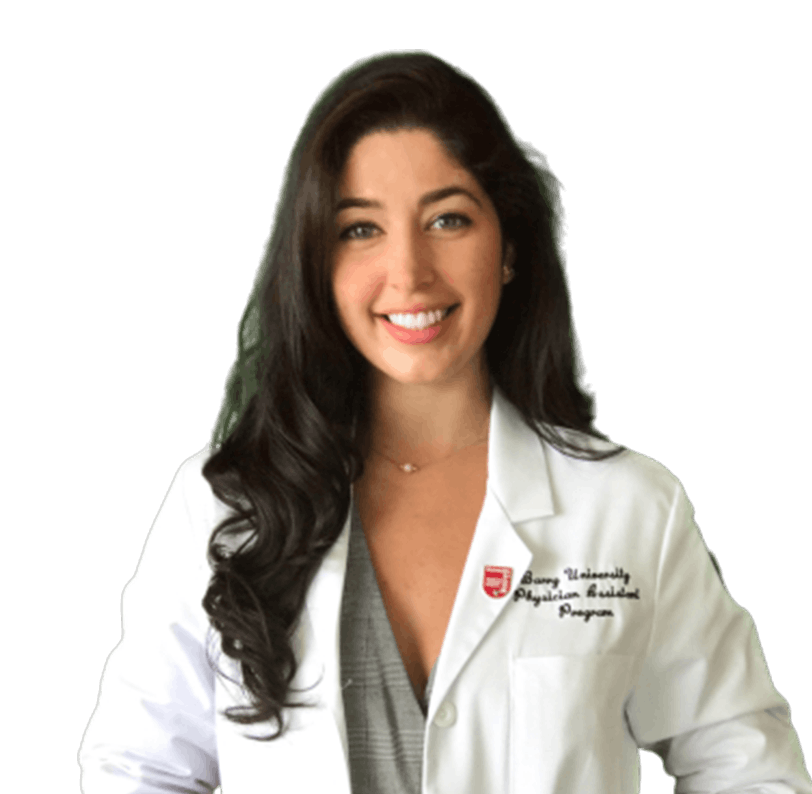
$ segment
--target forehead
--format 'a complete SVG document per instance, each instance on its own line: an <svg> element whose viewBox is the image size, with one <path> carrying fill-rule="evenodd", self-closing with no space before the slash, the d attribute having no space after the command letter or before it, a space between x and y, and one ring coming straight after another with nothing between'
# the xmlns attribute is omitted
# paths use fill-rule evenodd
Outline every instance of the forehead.
<svg viewBox="0 0 812 794"><path fill-rule="evenodd" d="M340 185L341 193L345 195L360 192L382 190L429 189L451 181L468 186L476 187L476 180L468 171L452 158L434 133L422 129L375 132L370 133L360 139L351 150L341 175Z"/></svg>

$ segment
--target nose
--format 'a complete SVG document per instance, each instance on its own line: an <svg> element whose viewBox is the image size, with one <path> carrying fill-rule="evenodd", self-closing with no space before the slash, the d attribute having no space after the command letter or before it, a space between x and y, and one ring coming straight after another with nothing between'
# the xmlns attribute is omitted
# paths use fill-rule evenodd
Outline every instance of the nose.
<svg viewBox="0 0 812 794"><path fill-rule="evenodd" d="M393 235L392 242L385 258L388 284L406 294L416 293L433 283L437 277L437 256L430 243L417 228L412 228Z"/></svg>

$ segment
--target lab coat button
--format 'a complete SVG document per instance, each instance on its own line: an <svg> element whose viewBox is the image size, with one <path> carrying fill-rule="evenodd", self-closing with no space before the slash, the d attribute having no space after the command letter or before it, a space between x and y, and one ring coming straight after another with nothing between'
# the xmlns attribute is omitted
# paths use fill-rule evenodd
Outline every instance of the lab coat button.
<svg viewBox="0 0 812 794"><path fill-rule="evenodd" d="M453 704L447 701L440 705L435 715L433 722L439 727L449 727L455 723L456 719L456 710Z"/></svg>

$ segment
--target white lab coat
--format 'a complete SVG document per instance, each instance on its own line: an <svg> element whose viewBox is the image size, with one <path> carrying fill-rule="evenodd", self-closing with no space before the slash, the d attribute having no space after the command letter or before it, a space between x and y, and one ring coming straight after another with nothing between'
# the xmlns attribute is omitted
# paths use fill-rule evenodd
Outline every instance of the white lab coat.
<svg viewBox="0 0 812 794"><path fill-rule="evenodd" d="M438 661L426 723L422 794L586 794L624 794L639 790L638 746L658 751L681 792L812 792L786 702L773 687L750 616L731 599L714 568L680 484L662 465L630 451L602 462L576 461L541 443L497 387L493 391L486 494ZM84 794L156 794L160 792L209 792L221 784L223 794L278 792L350 794L346 729L340 685L340 607L348 545L349 518L314 579L294 641L300 665L293 685L313 688L304 696L318 708L292 710L292 729L276 742L251 741L244 734L270 732L274 725L238 726L218 714L224 707L243 702L238 686L215 677L206 659L208 620L200 604L210 575L205 553L210 531L226 513L199 472L209 452L204 450L181 466L150 533L135 576L124 591L123 639L107 661L99 699L80 751Z"/></svg>

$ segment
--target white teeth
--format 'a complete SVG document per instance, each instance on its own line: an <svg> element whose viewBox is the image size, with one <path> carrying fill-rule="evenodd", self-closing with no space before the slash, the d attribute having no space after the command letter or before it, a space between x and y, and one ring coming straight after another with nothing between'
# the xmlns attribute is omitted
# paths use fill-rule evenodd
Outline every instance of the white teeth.
<svg viewBox="0 0 812 794"><path fill-rule="evenodd" d="M393 324L407 328L414 329L422 329L435 324L444 318L449 310L438 310L433 312L421 312L417 315L413 314L398 314L388 315L389 321Z"/></svg>

